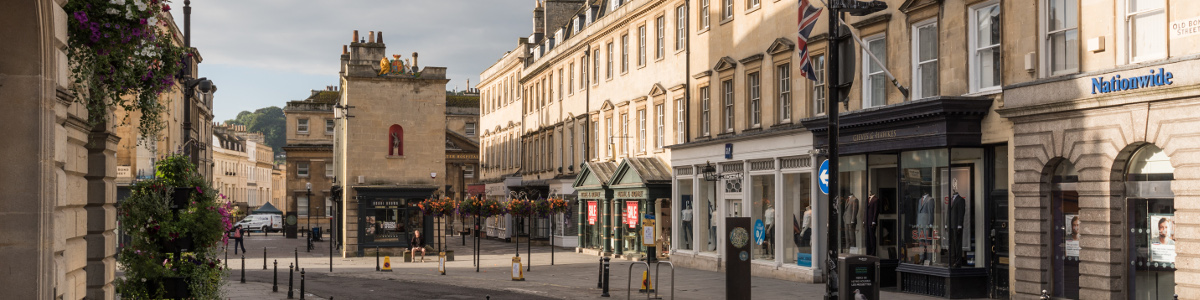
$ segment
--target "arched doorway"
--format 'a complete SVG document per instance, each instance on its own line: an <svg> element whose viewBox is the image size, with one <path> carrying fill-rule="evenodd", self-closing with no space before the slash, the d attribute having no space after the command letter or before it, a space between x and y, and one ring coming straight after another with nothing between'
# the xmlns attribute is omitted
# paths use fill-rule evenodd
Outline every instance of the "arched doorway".
<svg viewBox="0 0 1200 300"><path fill-rule="evenodd" d="M1078 299L1080 287L1079 257L1081 236L1080 227L1081 222L1080 217L1079 195L1076 189L1079 175L1073 163L1065 159L1060 159L1057 163L1051 164L1048 189L1052 207L1053 226L1052 237L1054 248L1054 254L1052 259L1053 281L1053 296L1071 299Z"/></svg>
<svg viewBox="0 0 1200 300"><path fill-rule="evenodd" d="M1175 288L1175 246L1174 195L1171 189L1171 182L1174 178L1174 170L1169 158L1160 148L1152 144L1146 144L1137 148L1129 160L1124 171L1124 195L1127 206L1127 227L1129 231L1127 248L1129 268L1129 283L1130 299L1172 299Z"/></svg>

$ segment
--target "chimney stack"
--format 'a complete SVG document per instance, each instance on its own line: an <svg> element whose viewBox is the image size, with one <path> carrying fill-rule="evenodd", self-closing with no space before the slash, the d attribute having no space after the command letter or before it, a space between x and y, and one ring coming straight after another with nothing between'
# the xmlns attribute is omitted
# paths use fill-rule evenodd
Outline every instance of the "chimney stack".
<svg viewBox="0 0 1200 300"><path fill-rule="evenodd" d="M418 54L417 52L413 52L412 55L412 67L414 71L414 72L418 70L419 70L418 58Z"/></svg>
<svg viewBox="0 0 1200 300"><path fill-rule="evenodd" d="M370 31L368 35L368 42L373 43L375 43L375 36L374 31Z"/></svg>
<svg viewBox="0 0 1200 300"><path fill-rule="evenodd" d="M352 43L355 42L359 42L359 35L358 30L354 30L353 33Z"/></svg>
<svg viewBox="0 0 1200 300"><path fill-rule="evenodd" d="M383 36L382 31L380 31L376 34L378 35L377 40L378 43L383 43Z"/></svg>
<svg viewBox="0 0 1200 300"><path fill-rule="evenodd" d="M347 45L343 45L343 50L342 48L343 52L342 53L343 55L348 54L348 50Z"/></svg>

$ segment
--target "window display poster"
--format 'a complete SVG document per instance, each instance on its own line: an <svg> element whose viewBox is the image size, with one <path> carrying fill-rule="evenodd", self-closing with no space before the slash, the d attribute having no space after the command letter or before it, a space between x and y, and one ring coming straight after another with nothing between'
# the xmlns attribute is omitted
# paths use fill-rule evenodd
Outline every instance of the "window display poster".
<svg viewBox="0 0 1200 300"><path fill-rule="evenodd" d="M1079 216L1076 214L1065 214L1064 219L1068 224L1065 229L1065 235L1064 239L1065 243L1065 251L1067 257L1078 258L1081 249L1080 245Z"/></svg>
<svg viewBox="0 0 1200 300"><path fill-rule="evenodd" d="M597 201L587 201L587 217L588 225L595 225L598 218L597 207Z"/></svg>
<svg viewBox="0 0 1200 300"><path fill-rule="evenodd" d="M1174 263L1176 254L1175 250L1173 214L1149 214L1149 223L1151 232L1150 239L1150 257L1152 262L1161 262Z"/></svg>
<svg viewBox="0 0 1200 300"><path fill-rule="evenodd" d="M625 222L630 229L636 228L636 227L639 222L639 214L638 207L639 201L627 201L626 204L625 218Z"/></svg>

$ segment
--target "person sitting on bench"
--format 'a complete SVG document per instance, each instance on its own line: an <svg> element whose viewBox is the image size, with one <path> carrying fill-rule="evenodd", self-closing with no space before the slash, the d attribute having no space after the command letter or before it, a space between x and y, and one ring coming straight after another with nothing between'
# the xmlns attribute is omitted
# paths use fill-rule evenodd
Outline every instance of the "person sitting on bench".
<svg viewBox="0 0 1200 300"><path fill-rule="evenodd" d="M421 256L421 262L424 262L425 250L425 244L423 239L420 234L420 230L414 230L412 239L410 241L410 245L411 247L410 251L412 255L414 262L417 252L420 252Z"/></svg>

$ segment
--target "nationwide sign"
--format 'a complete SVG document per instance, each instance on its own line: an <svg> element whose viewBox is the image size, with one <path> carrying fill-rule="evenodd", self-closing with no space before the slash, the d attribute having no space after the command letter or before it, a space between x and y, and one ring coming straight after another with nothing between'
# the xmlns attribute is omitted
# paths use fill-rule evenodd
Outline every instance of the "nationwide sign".
<svg viewBox="0 0 1200 300"><path fill-rule="evenodd" d="M1157 72L1153 69L1150 70L1150 74L1134 77L1122 78L1118 75L1106 80L1103 76L1097 77L1092 79L1092 94L1105 93L1159 86L1172 85L1173 74L1170 72L1165 72L1163 68L1159 68Z"/></svg>

